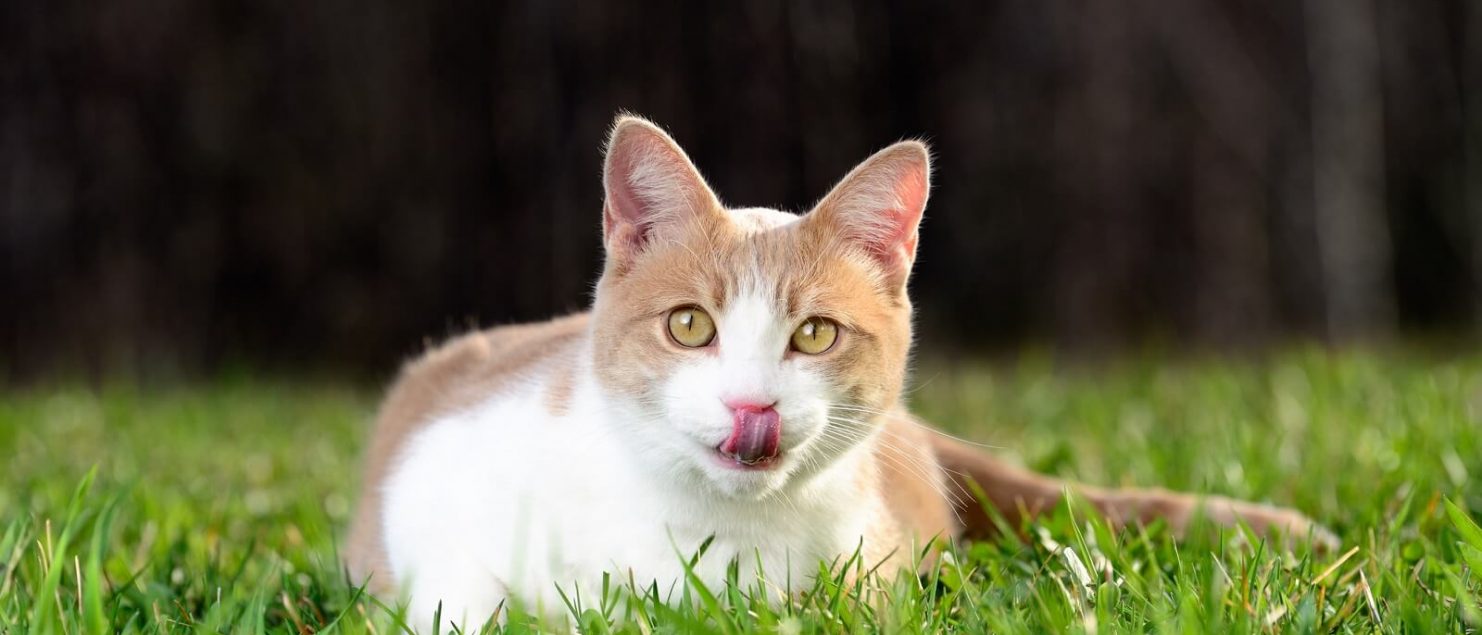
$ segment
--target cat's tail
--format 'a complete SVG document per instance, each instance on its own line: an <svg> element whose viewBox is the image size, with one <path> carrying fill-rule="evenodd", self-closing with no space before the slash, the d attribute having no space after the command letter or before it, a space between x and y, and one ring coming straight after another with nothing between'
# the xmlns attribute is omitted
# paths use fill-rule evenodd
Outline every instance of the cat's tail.
<svg viewBox="0 0 1482 635"><path fill-rule="evenodd" d="M956 439L931 434L932 449L946 477L946 484L960 524L960 537L979 538L1007 532L1020 533L1027 521L1056 507L1067 490L1093 507L1114 527L1145 525L1162 519L1175 535L1183 535L1194 518L1202 518L1224 526L1247 525L1258 533L1279 535L1288 539L1308 540L1317 550L1335 550L1339 543L1335 535L1295 510L1215 496L1199 496L1156 488L1101 488L1057 479L1016 467Z"/></svg>
<svg viewBox="0 0 1482 635"><path fill-rule="evenodd" d="M1061 498L1064 484L1060 481L1010 465L967 443L937 434L931 434L932 449L943 472L949 492L948 498L954 505L961 535L968 538L980 538L1008 531L1017 531L1024 521L1054 507Z"/></svg>

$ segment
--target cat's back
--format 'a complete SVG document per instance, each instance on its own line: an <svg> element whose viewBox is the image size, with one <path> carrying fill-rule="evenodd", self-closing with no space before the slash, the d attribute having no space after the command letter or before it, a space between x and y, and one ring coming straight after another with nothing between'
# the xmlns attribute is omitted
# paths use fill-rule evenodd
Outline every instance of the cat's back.
<svg viewBox="0 0 1482 635"><path fill-rule="evenodd" d="M585 312L544 322L504 326L458 336L406 364L390 390L378 416L375 445L401 439L409 432L439 415L470 407L533 377L574 372L577 352L585 340L589 319ZM551 401L559 401L561 391L557 390ZM378 460L373 446L371 461Z"/></svg>
<svg viewBox="0 0 1482 635"><path fill-rule="evenodd" d="M577 379L578 355L586 340L590 316L584 312L544 322L504 326L468 333L449 340L405 364L380 407L371 444L367 450L362 495L352 527L347 552L351 573L361 579L370 572L384 569L385 556L381 530L382 490L389 473L415 434L445 416L462 411L509 392L539 388L545 406L554 416L566 408ZM388 583L387 576L377 575L377 582Z"/></svg>

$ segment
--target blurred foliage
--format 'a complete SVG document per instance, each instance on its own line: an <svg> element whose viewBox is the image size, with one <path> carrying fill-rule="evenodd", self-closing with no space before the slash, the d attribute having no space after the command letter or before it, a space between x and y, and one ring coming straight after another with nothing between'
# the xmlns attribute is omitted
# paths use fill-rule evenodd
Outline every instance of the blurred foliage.
<svg viewBox="0 0 1482 635"><path fill-rule="evenodd" d="M1159 525L1117 536L1079 510L1063 509L1020 539L966 545L925 578L887 582L876 592L826 577L785 598L748 588L695 589L660 598L615 579L609 593L573 606L571 621L589 632L1142 632L1467 632L1482 628L1482 535L1473 524L1482 510L1482 362L1298 351L1248 364L1129 362L1093 373L1064 371L1043 355L996 367L927 363L911 394L916 410L956 434L1000 447L999 454L1067 476L1105 484L1164 485L1294 505L1335 530L1345 543L1338 553L1288 552L1245 535L1206 528L1175 545ZM316 631L333 622L349 632L396 632L398 609L360 595L338 567L336 544L348 520L372 399L365 391L337 385L233 380L192 386L146 388L120 381L98 389L58 388L7 392L0 402L0 544L0 631ZM514 616L511 631L524 632L530 616Z"/></svg>

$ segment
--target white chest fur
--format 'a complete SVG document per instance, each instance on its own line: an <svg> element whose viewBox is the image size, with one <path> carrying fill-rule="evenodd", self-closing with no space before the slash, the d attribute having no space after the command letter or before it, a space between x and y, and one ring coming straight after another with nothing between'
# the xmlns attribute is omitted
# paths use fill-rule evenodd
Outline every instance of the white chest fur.
<svg viewBox="0 0 1482 635"><path fill-rule="evenodd" d="M647 454L618 439L620 412L603 398L588 370L580 372L570 407L560 415L549 412L543 379L523 382L471 409L430 423L412 437L385 481L381 520L387 556L396 581L410 595L412 615L425 625L440 602L445 620L480 623L506 598L515 598L537 612L560 613L565 609L556 588L592 599L605 571L616 579L658 583L660 589L678 589L684 578L682 565L709 536L715 540L695 572L710 586L722 583L729 559L738 558L744 576L751 577L758 559L770 584L804 583L820 561L851 555L885 511L865 462L867 443L801 485L752 501L729 500L663 466L644 463L662 460L662 453Z"/></svg>

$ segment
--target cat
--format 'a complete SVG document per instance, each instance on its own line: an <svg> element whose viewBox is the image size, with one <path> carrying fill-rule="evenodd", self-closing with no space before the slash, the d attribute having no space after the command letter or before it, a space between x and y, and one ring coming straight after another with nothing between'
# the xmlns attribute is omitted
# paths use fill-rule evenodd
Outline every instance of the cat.
<svg viewBox="0 0 1482 635"><path fill-rule="evenodd" d="M985 535L997 527L983 507L992 506L1011 527L1055 505L1069 486L1118 526L1163 519L1177 532L1196 516L1330 542L1331 535L1296 511L1208 496L1072 485L1002 463L966 443L932 431L902 408L912 337L912 308L906 287L930 188L930 154L923 142L905 141L886 147L855 168L807 214L723 206L682 149L658 125L624 114L611 127L605 155L603 226L606 259L589 312L541 323L496 328L460 336L406 365L380 410L347 550L348 570L378 593L409 593L411 616L427 625L438 605L449 623L480 625L509 597L546 610L563 607L556 587L593 589L604 573L665 586L684 577L680 559L713 538L695 573L708 583L720 582L732 557L749 577L760 571L772 580L804 580L824 562L856 553L888 575L913 567L913 556L932 541Z"/></svg>

